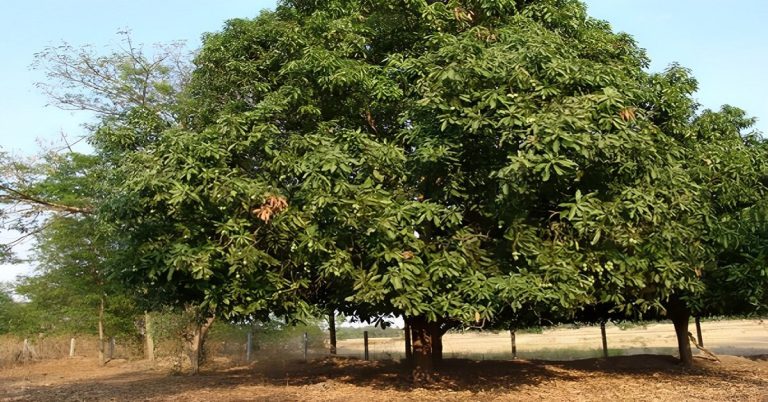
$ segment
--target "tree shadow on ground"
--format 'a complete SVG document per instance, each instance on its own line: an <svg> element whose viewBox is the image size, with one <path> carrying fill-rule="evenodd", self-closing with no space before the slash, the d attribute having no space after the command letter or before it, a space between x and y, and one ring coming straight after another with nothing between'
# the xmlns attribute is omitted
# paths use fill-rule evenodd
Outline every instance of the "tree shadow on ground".
<svg viewBox="0 0 768 402"><path fill-rule="evenodd" d="M411 368L406 364L393 361L367 361L351 358L326 358L310 362L280 361L263 362L246 367L237 367L224 370L209 371L203 370L198 376L174 375L167 372L147 370L126 372L44 385L38 381L25 383L22 378L10 379L16 384L0 392L0 400L29 401L51 400L62 401L82 401L175 399L181 395L195 395L203 400L217 400L216 395L224 395L236 388L249 387L249 398L275 400L292 399L285 395L283 390L297 389L313 391L342 384L376 390L408 392L416 388L410 379ZM495 388L509 389L526 384L535 386L543 381L560 380L576 380L566 373L555 372L542 365L522 361L514 362L505 362L458 360L447 360L435 377L434 383L424 386L429 390L441 390L478 392Z"/></svg>
<svg viewBox="0 0 768 402"><path fill-rule="evenodd" d="M689 367L682 365L677 357L666 355L630 355L612 357L605 359L587 359L571 361L553 362L542 362L551 367L558 367L567 370L572 373L580 372L589 373L599 373L639 377L657 377L661 375L674 377L681 382L692 383L698 383L704 381L718 381L747 384L763 387L768 387L768 378L755 378L749 375L744 375L754 370L747 361L760 361L751 357L721 356L726 362L718 362L703 358L699 356L694 356L694 365Z"/></svg>
<svg viewBox="0 0 768 402"><path fill-rule="evenodd" d="M768 354L763 354L759 355L743 356L747 359L754 361L768 361Z"/></svg>
<svg viewBox="0 0 768 402"><path fill-rule="evenodd" d="M288 400L300 398L302 392L314 392L339 386L368 388L382 391L409 392L416 389L410 379L411 369L407 363L392 361L365 361L353 358L329 357L308 362L272 360L229 369L205 370L198 376L172 375L165 371L151 370L128 370L103 376L46 385L42 382L24 384L19 378L13 388L0 392L0 399L22 401L55 400L59 401L104 400L139 400L187 398L193 394L197 400L214 400L236 389L248 393L248 399ZM749 375L748 365L761 363L739 358L729 361L727 369L710 362L698 361L693 368L682 368L672 356L640 355L562 362L526 361L482 361L451 359L445 360L435 376L435 381L423 387L430 391L509 392L528 386L545 386L553 382L572 384L595 377L624 378L652 382L660 378L689 385L710 382L751 385L761 389L768 387L768 380Z"/></svg>
<svg viewBox="0 0 768 402"><path fill-rule="evenodd" d="M282 368L278 365L254 365L253 370L265 381L274 385L306 385L330 381L383 390L394 390L407 391L415 388L411 378L412 368L406 362L388 361L366 361L354 358L329 357L308 363L283 363ZM529 385L536 385L543 381L560 380L575 380L568 373L552 370L545 365L526 361L478 361L462 359L447 359L435 370L433 382L419 385L420 387L455 391L474 391L502 387Z"/></svg>

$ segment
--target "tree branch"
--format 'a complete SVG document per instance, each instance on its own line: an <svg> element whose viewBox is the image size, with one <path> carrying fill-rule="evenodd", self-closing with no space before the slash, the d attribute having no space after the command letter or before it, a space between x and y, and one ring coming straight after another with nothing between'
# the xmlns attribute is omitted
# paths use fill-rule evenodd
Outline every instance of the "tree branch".
<svg viewBox="0 0 768 402"><path fill-rule="evenodd" d="M0 190L6 191L8 193L15 195L15 197L6 197L10 200L18 200L41 206L53 211L74 213L81 214L89 214L93 212L93 208L89 206L83 207L70 206L44 200L14 189L3 184L0 184ZM1 201L4 197L0 196Z"/></svg>

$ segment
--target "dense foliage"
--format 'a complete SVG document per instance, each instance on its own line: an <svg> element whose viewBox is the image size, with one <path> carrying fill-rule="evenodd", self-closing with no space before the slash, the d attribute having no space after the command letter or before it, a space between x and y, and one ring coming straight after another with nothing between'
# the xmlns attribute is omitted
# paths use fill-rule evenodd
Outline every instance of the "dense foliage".
<svg viewBox="0 0 768 402"><path fill-rule="evenodd" d="M253 20L231 20L221 33L207 35L188 89L195 111L188 128L178 127L160 134L151 147L125 156L122 168L133 172L116 213L143 258L135 275L181 282L217 308L238 314L307 310L318 293L361 311L464 321L492 320L505 310L534 309L546 314L569 314L586 304L605 303L628 314L661 308L672 293L699 294L704 287L699 278L717 253L702 244L711 231L710 198L696 182L697 139L712 133L697 133L692 96L696 83L677 65L658 75L644 72L648 60L628 35L612 33L606 23L589 18L577 1L503 2L331 2L286 2ZM724 119L719 129L738 134L741 127Z"/></svg>

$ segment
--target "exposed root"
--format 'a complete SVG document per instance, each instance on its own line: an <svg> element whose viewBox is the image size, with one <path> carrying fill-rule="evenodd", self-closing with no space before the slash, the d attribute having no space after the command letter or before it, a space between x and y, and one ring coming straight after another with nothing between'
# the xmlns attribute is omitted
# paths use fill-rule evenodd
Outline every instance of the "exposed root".
<svg viewBox="0 0 768 402"><path fill-rule="evenodd" d="M689 341L698 349L705 353L709 358L709 360L718 361L716 362L721 363L721 360L713 353L702 346L698 344L698 343L694 337L691 332L688 332Z"/></svg>

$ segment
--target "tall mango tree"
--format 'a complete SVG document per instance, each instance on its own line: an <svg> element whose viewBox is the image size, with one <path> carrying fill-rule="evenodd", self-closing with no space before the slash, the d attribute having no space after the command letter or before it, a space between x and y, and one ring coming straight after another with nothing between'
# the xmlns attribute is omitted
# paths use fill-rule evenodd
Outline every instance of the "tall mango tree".
<svg viewBox="0 0 768 402"><path fill-rule="evenodd" d="M118 224L130 265L125 276L161 288L222 314L263 317L270 313L300 317L329 302L368 317L384 314L404 315L413 333L417 378L427 378L441 351L441 334L452 325L488 326L515 311L571 316L584 307L600 303L625 314L667 310L675 319L680 340L687 324L688 300L706 289L700 274L717 250L705 245L710 203L690 167L694 80L677 65L658 75L645 72L648 60L629 35L613 33L607 23L589 18L582 3L569 0L519 1L284 1L253 20L230 20L221 32L206 35L185 98L185 120L153 132L152 142L122 154L115 166L122 180L104 212Z"/></svg>

